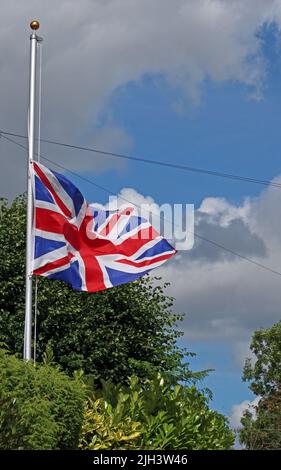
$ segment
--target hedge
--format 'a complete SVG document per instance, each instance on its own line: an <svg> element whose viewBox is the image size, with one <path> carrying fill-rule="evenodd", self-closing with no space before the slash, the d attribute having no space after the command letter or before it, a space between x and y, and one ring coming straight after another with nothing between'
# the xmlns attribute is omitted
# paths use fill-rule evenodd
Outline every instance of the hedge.
<svg viewBox="0 0 281 470"><path fill-rule="evenodd" d="M5 351L0 350L0 450L7 449L19 450L23 449L36 450L47 450L72 449L77 448L83 417L85 398L85 389L78 379L70 378L55 367L48 365L40 365L35 368L32 363L27 363L9 354Z"/></svg>

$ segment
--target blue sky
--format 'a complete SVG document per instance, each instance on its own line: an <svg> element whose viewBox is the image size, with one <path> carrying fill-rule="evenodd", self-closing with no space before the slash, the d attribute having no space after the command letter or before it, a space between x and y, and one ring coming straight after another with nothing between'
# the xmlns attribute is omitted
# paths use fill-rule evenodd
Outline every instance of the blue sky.
<svg viewBox="0 0 281 470"><path fill-rule="evenodd" d="M230 345L222 341L217 345L210 341L206 342L196 341L190 345L191 349L196 350L197 356L189 359L191 366L194 370L203 370L209 368L214 369L203 382L202 385L208 387L213 393L213 399L211 404L212 408L219 411L227 416L231 415L232 406L245 400L253 400L253 394L248 388L247 384L241 380L241 367L234 362L233 357L233 351Z"/></svg>
<svg viewBox="0 0 281 470"><path fill-rule="evenodd" d="M100 114L99 119L101 127L110 119L124 129L132 139L131 155L200 167L207 169L270 180L278 174L281 168L280 151L281 140L280 125L281 120L280 91L281 65L280 58L279 39L274 28L266 28L262 34L267 65L267 76L262 99L256 100L251 98L251 91L243 85L234 83L225 83L218 84L206 79L202 86L201 102L197 104L183 98L181 90L174 89L160 76L156 78L147 75L137 83L132 82L114 92L104 112ZM108 187L118 192L121 188L128 185L135 188L143 194L151 194L158 202L191 202L198 205L205 196L226 197L234 202L239 202L246 196L255 196L261 192L262 187L256 184L242 183L230 180L167 169L129 162L126 170L119 173L110 171L94 178L101 183L106 181ZM91 190L87 188L90 198L92 195ZM174 110L178 104L181 111Z"/></svg>

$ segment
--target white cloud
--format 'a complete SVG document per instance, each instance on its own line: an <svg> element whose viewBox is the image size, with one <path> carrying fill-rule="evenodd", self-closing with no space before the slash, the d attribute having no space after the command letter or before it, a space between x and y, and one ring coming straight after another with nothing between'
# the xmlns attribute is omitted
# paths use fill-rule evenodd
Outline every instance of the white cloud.
<svg viewBox="0 0 281 470"><path fill-rule="evenodd" d="M133 188L126 187L121 189L119 193L115 196L110 196L109 200L104 206L94 201L91 205L101 208L105 210L115 210L122 207L134 206L137 212L143 217L150 221L156 229L160 230L159 224L161 219L161 207L151 196L147 195L143 195Z"/></svg>
<svg viewBox="0 0 281 470"><path fill-rule="evenodd" d="M201 339L216 338L222 340L248 343L254 330L261 327L266 327L280 320L280 303L279 299L280 277L233 255L224 254L222 250L202 241L192 250L180 259L169 263L161 270L164 278L172 282L171 293L175 296L177 310L186 312L185 329L187 339ZM247 201L239 207L215 199L203 201L199 210L199 224L194 230L206 237L273 269L280 272L281 258L281 227L279 214L280 210L280 191L271 186L261 193L260 197ZM234 215L239 228L232 237ZM213 208L204 214L201 209L207 206ZM226 219L233 221L225 226ZM197 212L194 217L198 223ZM206 217L202 225L202 216ZM281 181L280 177L274 180Z"/></svg>
<svg viewBox="0 0 281 470"><path fill-rule="evenodd" d="M248 217L251 206L250 201L246 199L242 206L234 206L228 202L225 198L207 197L202 202L198 210L198 217L199 219L201 214L209 216L208 219L209 223L218 224L223 227L227 227L231 222L240 218L243 222L247 222Z"/></svg>
<svg viewBox="0 0 281 470"><path fill-rule="evenodd" d="M144 0L82 0L78 2L68 0L41 2L34 0L3 0L1 4L0 31L0 91L1 111L0 128L24 131L26 127L26 117L28 78L28 25L31 18L38 17L43 25L39 33L44 37L43 52L43 86L42 135L85 145L99 141L97 134L97 119L101 110L108 106L108 100L114 91L132 81L140 81L147 74L167 80L173 86L181 89L183 97L197 101L200 96L200 86L206 77L218 82L225 81L235 81L249 86L256 95L260 94L266 75L266 66L261 47L262 42L256 34L262 26L275 21L277 25L281 24L280 2L276 0ZM7 152L15 169L9 188L5 184L12 169L1 172L3 181L2 193L24 190L24 172L17 159L17 152L1 143L1 153ZM127 146L127 136L118 143L115 136L113 140L117 151ZM84 166L95 169L96 161L86 157ZM103 124L112 128L116 125L110 119Z"/></svg>
<svg viewBox="0 0 281 470"><path fill-rule="evenodd" d="M237 429L241 428L241 423L240 421L245 411L248 410L255 416L255 408L254 408L258 403L260 398L256 397L253 401L245 400L238 404L233 405L231 415L229 419L230 423L230 425L233 429Z"/></svg>

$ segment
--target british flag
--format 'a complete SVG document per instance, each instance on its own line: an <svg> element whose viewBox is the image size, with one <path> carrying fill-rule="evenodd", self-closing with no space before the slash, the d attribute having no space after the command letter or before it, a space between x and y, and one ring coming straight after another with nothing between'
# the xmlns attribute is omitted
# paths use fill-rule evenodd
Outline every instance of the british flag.
<svg viewBox="0 0 281 470"><path fill-rule="evenodd" d="M160 266L177 251L143 218L139 216L135 207L128 207L122 210L108 211L93 207L87 203L80 191L63 175L49 169L39 163L33 162L34 230L34 249L33 274L64 281L70 284L75 290L93 292L105 289L135 280L147 273L152 269Z"/></svg>

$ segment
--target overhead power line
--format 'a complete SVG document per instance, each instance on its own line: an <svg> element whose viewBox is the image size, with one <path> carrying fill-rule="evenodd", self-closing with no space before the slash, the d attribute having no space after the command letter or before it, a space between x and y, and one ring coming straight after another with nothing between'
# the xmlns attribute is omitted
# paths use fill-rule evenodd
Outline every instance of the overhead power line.
<svg viewBox="0 0 281 470"><path fill-rule="evenodd" d="M276 275L281 276L281 272L278 271L270 267L258 262L239 253L214 241L200 235L194 232L188 231L197 238L235 256L256 266L272 273ZM71 174L76 177L77 177L83 181L88 183L110 194L115 195L114 191L96 183L91 179L84 177L62 165L57 163L41 154L40 158ZM12 143L25 150L29 150L26 146L6 136L7 135L1 135L4 139ZM120 198L128 203L140 208L139 205L134 203L126 198L119 196ZM160 217L161 219L161 216L155 213L151 212L151 213ZM162 219L172 223L172 222L167 220L166 218L162 217Z"/></svg>
<svg viewBox="0 0 281 470"><path fill-rule="evenodd" d="M48 139L41 139L42 142L66 148L69 148L87 152L91 152L100 155L133 161L148 164L190 172L234 180L274 187L281 189L281 184L267 180L262 180L257 178L227 173L190 166L168 162L132 156L113 152L109 152L101 149L87 147L69 144ZM19 134L0 130L0 134L24 139L28 139L26 135Z"/></svg>

